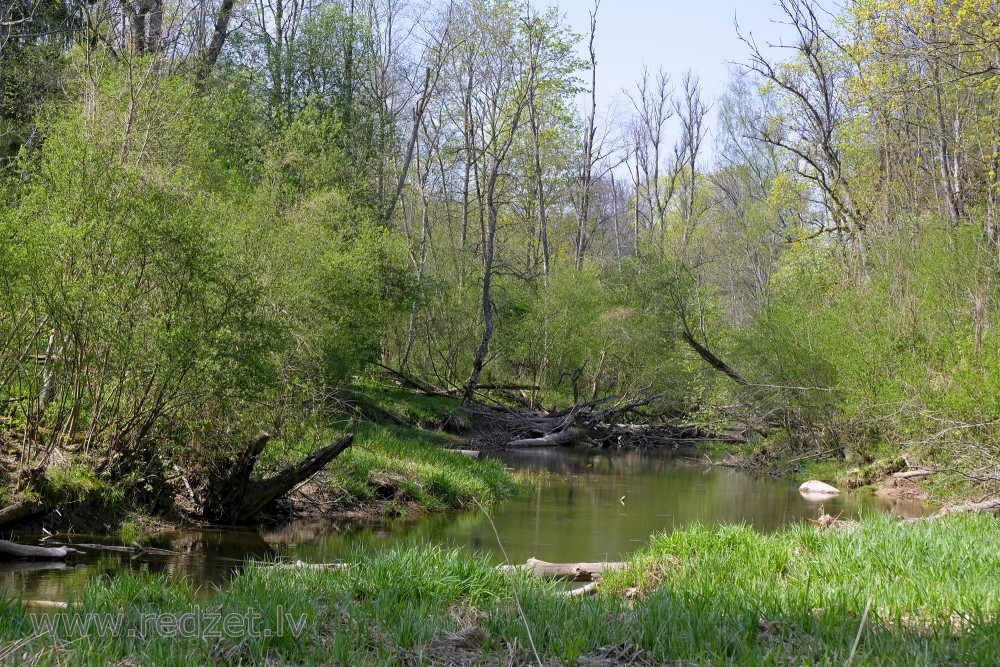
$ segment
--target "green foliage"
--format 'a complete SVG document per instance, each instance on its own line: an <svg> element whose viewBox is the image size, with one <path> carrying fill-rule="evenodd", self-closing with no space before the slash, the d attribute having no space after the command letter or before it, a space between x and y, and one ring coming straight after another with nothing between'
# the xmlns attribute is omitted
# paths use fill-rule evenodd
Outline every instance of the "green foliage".
<svg viewBox="0 0 1000 667"><path fill-rule="evenodd" d="M77 63L73 85L90 90L88 97L38 116L46 138L43 150L22 160L25 180L10 187L9 205L0 210L0 398L15 397L8 425L22 428L41 444L82 443L87 452L110 462L109 478L148 488L150 477L172 464L196 471L246 442L258 429L278 426L292 414L305 420L304 407L377 357L381 334L410 291L401 248L391 231L356 201L359 181L342 146L342 125L332 112L306 106L279 135L263 127L258 104L238 82L200 95L191 80L156 74L153 60L138 59L126 67Z"/></svg>
<svg viewBox="0 0 1000 667"><path fill-rule="evenodd" d="M945 231L932 229L908 240L892 240L870 250L868 276L861 285L847 282L828 248L803 246L776 279L769 306L757 314L750 326L737 332L735 356L743 366L754 368L752 379L761 383L789 387L786 397L803 421L821 427L866 458L877 451L880 443L906 438L919 441L938 428L935 424L983 424L1000 410L996 401L998 361L993 329L984 323L984 310L997 299L992 273L983 255L986 251L974 230ZM965 451L960 432L957 443L945 437L934 443L940 456ZM978 429L975 436L993 438L986 430Z"/></svg>
<svg viewBox="0 0 1000 667"><path fill-rule="evenodd" d="M109 432L121 444L148 431L161 416L176 416L179 406L228 398L250 398L277 384L273 355L282 341L272 318L264 312L264 289L252 271L260 252L229 197L205 191L199 166L212 160L199 152L204 109L182 81L162 81L132 98L126 79L109 74L99 85L94 105L51 114L46 122L46 145L36 171L21 189L17 207L4 210L4 255L12 256L16 273L5 278L11 288L7 314L18 328L7 333L19 348L50 356L48 364L55 379L52 396L41 401L61 408L52 416L65 431ZM7 373L20 388L40 396L42 377L14 360ZM149 127L142 144L134 133L134 126Z"/></svg>

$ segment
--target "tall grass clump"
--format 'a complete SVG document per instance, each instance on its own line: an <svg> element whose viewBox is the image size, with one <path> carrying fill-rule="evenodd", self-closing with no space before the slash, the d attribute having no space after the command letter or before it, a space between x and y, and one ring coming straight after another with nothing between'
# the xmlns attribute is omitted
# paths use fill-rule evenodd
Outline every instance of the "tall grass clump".
<svg viewBox="0 0 1000 667"><path fill-rule="evenodd" d="M358 430L354 446L339 457L330 485L357 503L375 498L415 504L432 511L468 507L476 498L487 504L494 504L512 496L518 488L518 482L499 461L487 459L474 460L444 448L450 441L444 434L416 430L404 427L367 425Z"/></svg>

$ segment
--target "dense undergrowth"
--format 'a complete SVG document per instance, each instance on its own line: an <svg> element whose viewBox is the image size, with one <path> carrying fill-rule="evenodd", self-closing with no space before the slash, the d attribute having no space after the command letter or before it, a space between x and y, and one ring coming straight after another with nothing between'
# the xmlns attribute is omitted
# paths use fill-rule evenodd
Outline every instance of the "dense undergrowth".
<svg viewBox="0 0 1000 667"><path fill-rule="evenodd" d="M701 664L906 664L988 664L1000 649L1000 556L1000 525L993 516L975 515L904 524L882 516L823 530L803 525L765 536L745 527L689 528L658 536L619 573L609 574L595 598L571 599L560 596L554 585L520 575L510 578L482 556L427 547L352 555L347 572L253 566L236 575L228 587L209 596L165 575L129 572L88 584L67 612L46 612L48 620L62 624L44 635L17 598L6 599L0 621L3 660L20 664L265 664L534 664L532 641L545 664ZM231 630L206 635L191 628L166 636L143 617L235 615ZM86 617L121 621L117 633L75 630L67 619ZM246 635L247 614L253 614L255 638Z"/></svg>

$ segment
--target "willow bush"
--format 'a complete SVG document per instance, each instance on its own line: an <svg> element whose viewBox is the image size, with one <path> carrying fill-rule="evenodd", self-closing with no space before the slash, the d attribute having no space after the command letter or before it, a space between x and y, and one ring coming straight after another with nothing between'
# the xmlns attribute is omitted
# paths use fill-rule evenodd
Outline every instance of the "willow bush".
<svg viewBox="0 0 1000 667"><path fill-rule="evenodd" d="M207 465L243 446L256 431L278 429L281 417L327 392L380 354L380 333L405 303L409 288L400 248L384 224L339 185L349 158L328 141L340 125L326 113L305 112L277 135L262 125L265 115L238 84L200 95L188 78L160 74L152 61L138 59L123 66L107 62L95 70L81 64L73 83L82 91L72 104L50 110L42 120L46 142L39 152L21 157L25 180L9 185L0 223L0 396L7 421L25 434L24 462L59 445L78 451L113 478L146 478L173 464L185 469Z"/></svg>

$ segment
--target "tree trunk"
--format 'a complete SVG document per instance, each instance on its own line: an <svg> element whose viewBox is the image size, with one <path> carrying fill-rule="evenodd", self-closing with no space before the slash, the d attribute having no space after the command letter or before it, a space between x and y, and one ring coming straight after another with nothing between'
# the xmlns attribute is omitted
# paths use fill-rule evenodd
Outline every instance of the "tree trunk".
<svg viewBox="0 0 1000 667"><path fill-rule="evenodd" d="M686 331L681 335L687 344L712 367L728 376L738 384L743 385L747 385L750 383L731 367L696 340L690 332Z"/></svg>
<svg viewBox="0 0 1000 667"><path fill-rule="evenodd" d="M484 329L483 338L474 358L473 368L466 386L463 402L463 406L468 406L472 401L489 349L494 327L491 297L492 276L494 256L494 245L498 213L496 203L493 196L498 173L494 171L487 193L488 225L485 247L485 264L483 280L482 307L484 318Z"/></svg>
<svg viewBox="0 0 1000 667"><path fill-rule="evenodd" d="M199 67L197 77L199 88L203 85L220 57L222 50L229 35L228 27L231 20L234 8L235 0L223 0L215 21L212 39Z"/></svg>
<svg viewBox="0 0 1000 667"><path fill-rule="evenodd" d="M313 454L301 463L287 469L275 476L260 482L245 497L237 514L237 520L242 522L252 518L272 502L290 491L319 472L330 462L351 446L354 435L349 433L333 444Z"/></svg>
<svg viewBox="0 0 1000 667"><path fill-rule="evenodd" d="M277 475L252 484L250 479L258 459L270 437L267 433L261 433L249 443L243 455L231 465L233 472L225 477L214 480L210 483L202 511L202 517L219 524L246 522L251 519L268 505L314 475L350 446L353 440L353 434L348 434L333 444L316 452L300 463L286 469Z"/></svg>
<svg viewBox="0 0 1000 667"><path fill-rule="evenodd" d="M41 514L48 510L50 506L38 500L21 500L13 504L0 509L0 526L16 523Z"/></svg>

